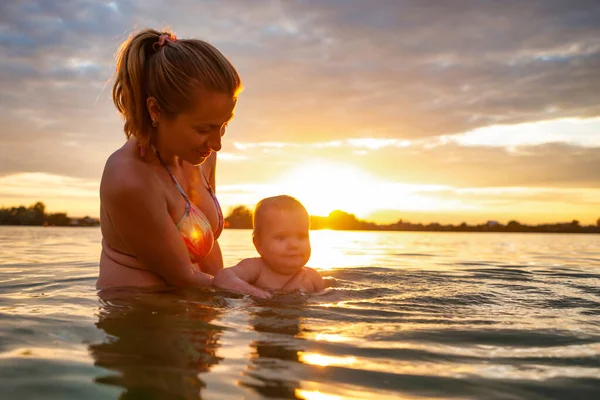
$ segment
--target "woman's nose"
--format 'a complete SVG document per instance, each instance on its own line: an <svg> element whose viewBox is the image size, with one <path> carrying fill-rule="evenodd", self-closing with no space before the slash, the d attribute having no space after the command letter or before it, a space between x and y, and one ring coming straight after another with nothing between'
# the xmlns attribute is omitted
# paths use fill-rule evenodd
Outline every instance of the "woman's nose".
<svg viewBox="0 0 600 400"><path fill-rule="evenodd" d="M210 134L209 142L209 146L213 151L217 152L221 149L222 145L222 141L221 140L222 136L220 131L217 131L217 132L211 135Z"/></svg>

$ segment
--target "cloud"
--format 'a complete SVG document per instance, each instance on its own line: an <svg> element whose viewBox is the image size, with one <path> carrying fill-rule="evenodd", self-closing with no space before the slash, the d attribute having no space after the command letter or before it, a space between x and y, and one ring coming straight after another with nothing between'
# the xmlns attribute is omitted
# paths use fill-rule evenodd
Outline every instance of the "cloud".
<svg viewBox="0 0 600 400"><path fill-rule="evenodd" d="M230 157L245 158L242 169L239 163L231 163L226 159L219 164L219 177L227 184L242 182L273 181L279 179L281 174L293 169L331 162L363 170L388 181L410 184L450 185L458 187L512 187L516 186L582 188L600 188L600 147L586 147L565 143L546 143L534 145L520 145L518 140L512 145L507 147L475 143L465 146L459 143L459 138L438 137L412 141L398 140L381 140L369 138L309 143L256 142L252 143L236 142L225 147Z"/></svg>
<svg viewBox="0 0 600 400"><path fill-rule="evenodd" d="M480 128L461 134L442 136L441 140L450 140L464 146L494 146L511 148L521 146L532 146L550 143L562 143L586 147L600 147L600 118L579 119L575 118L532 122L512 125L496 125Z"/></svg>
<svg viewBox="0 0 600 400"><path fill-rule="evenodd" d="M99 212L99 203L98 199L99 181L83 179L45 173L19 173L0 177L0 207L12 207L18 205L30 205L37 201L43 201L46 205L49 212L65 212L74 217L87 215L98 216Z"/></svg>
<svg viewBox="0 0 600 400"><path fill-rule="evenodd" d="M392 182L452 185L459 187L516 186L599 187L599 152L594 125L576 126L575 119L588 117L595 124L600 113L600 4L596 1L495 2L479 1L428 2L380 0L376 7L365 1L226 1L186 1L167 6L159 0L106 2L50 0L0 3L0 163L0 177L23 172L41 172L98 181L107 156L123 143L122 124L110 100L110 83L117 45L137 28L170 26L181 37L199 37L214 43L236 64L247 86L227 135L218 179L226 184L275 180L282 171L321 159L354 165ZM537 121L564 121L552 128ZM535 133L523 134L522 128L539 127ZM495 144L516 148L489 147Z"/></svg>
<svg viewBox="0 0 600 400"><path fill-rule="evenodd" d="M318 137L361 137L366 126L380 137L412 138L464 131L491 124L520 122L568 116L598 116L598 81L594 79L599 61L598 17L600 10L596 2L578 3L579 7L552 2L529 4L524 7L522 3L456 2L433 5L420 2L378 2L377 8L361 2L338 8L329 3L322 3L319 14L306 19L302 31L319 32L314 41L297 40L275 54L294 63L282 64L277 62L249 70L249 87L266 94L250 104L253 115L273 120L272 111L283 117L271 130L262 128L263 140L277 127L277 136L295 134L294 140L314 140ZM292 14L306 15L299 3L291 2ZM290 103L287 110L273 104L280 101ZM276 44L265 42L265 48Z"/></svg>
<svg viewBox="0 0 600 400"><path fill-rule="evenodd" d="M86 181L81 179L43 173L25 173L21 174L17 174L7 177L0 178L0 196L11 197L26 195L37 195L45 197L61 197L70 198L74 197L81 198L96 198L98 195L98 182L92 181Z"/></svg>

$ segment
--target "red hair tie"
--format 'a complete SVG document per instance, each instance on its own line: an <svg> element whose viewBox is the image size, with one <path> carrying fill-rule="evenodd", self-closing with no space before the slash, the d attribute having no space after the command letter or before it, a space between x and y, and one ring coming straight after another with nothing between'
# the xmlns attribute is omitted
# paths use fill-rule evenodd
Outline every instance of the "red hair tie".
<svg viewBox="0 0 600 400"><path fill-rule="evenodd" d="M159 48L165 44L165 42L169 42L174 43L177 39L177 37L173 34L164 34L160 35L159 39L153 46L155 49Z"/></svg>

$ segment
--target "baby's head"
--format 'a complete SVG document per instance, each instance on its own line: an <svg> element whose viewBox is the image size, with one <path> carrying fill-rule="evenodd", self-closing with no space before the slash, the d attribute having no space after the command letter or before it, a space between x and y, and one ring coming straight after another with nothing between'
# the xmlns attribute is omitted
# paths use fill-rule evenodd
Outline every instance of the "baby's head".
<svg viewBox="0 0 600 400"><path fill-rule="evenodd" d="M265 262L276 272L286 275L294 274L308 262L311 254L311 249L309 237L310 218L304 206L293 197L284 195L262 199L257 205L254 211L253 224L253 241L257 250Z"/></svg>

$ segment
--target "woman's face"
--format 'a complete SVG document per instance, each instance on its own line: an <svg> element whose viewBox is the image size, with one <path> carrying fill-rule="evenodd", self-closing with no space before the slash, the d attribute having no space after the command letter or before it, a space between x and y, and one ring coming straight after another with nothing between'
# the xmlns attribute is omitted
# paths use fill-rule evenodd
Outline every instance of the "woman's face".
<svg viewBox="0 0 600 400"><path fill-rule="evenodd" d="M193 103L189 110L183 112L170 119L161 117L158 122L157 132L159 146L182 159L194 165L198 165L204 162L213 151L219 151L221 147L221 141L228 123L233 117L236 101L229 94L200 90L197 94Z"/></svg>

